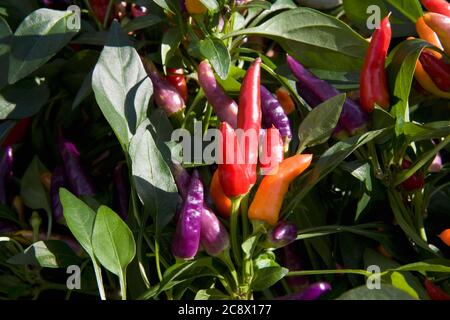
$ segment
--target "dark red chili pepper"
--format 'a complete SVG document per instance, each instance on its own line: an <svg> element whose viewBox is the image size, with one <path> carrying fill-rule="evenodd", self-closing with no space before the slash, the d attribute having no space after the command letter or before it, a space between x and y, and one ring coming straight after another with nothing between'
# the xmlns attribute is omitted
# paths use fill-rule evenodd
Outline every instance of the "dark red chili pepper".
<svg viewBox="0 0 450 320"><path fill-rule="evenodd" d="M240 92L240 96L237 121L237 127L244 131L246 138L242 142L244 153L243 155L246 166L247 176L251 185L255 184L257 179L256 168L258 160L258 146L260 134L262 116L261 109L261 94L260 87L261 59L257 58L251 66L249 67L243 80Z"/></svg>
<svg viewBox="0 0 450 320"><path fill-rule="evenodd" d="M421 54L419 59L423 67L428 74L439 89L446 92L450 91L450 65L446 63L441 59L438 59L434 54L430 52L425 50Z"/></svg>
<svg viewBox="0 0 450 320"><path fill-rule="evenodd" d="M431 300L448 301L450 300L450 295L434 284L434 283L427 279L424 280L424 285L427 292Z"/></svg>
<svg viewBox="0 0 450 320"><path fill-rule="evenodd" d="M202 246L209 255L213 256L217 256L225 250L229 248L230 244L229 234L226 229L213 212L208 208L204 206L201 218L201 242Z"/></svg>
<svg viewBox="0 0 450 320"><path fill-rule="evenodd" d="M126 166L122 163L117 165L114 169L113 176L115 195L114 199L115 203L116 212L126 221L128 219L129 201L129 196L130 198L129 192L128 181L126 173Z"/></svg>
<svg viewBox="0 0 450 320"><path fill-rule="evenodd" d="M313 108L339 94L341 93L327 82L318 78L309 71L299 62L287 54L287 62L291 71L297 79L297 90L301 97ZM338 126L343 127L352 134L354 134L365 129L368 122L368 116L354 100L347 98L342 108Z"/></svg>
<svg viewBox="0 0 450 320"><path fill-rule="evenodd" d="M132 4L131 10L131 14L133 18L141 17L147 15L148 13L148 11L147 7L140 5L136 4Z"/></svg>
<svg viewBox="0 0 450 320"><path fill-rule="evenodd" d="M389 20L389 15L381 21L380 27L376 29L372 36L371 42L367 51L360 77L360 100L362 108L368 113L373 112L376 103L377 104L385 109L389 109L390 103L389 91L385 67L385 62L391 39L391 26Z"/></svg>
<svg viewBox="0 0 450 320"><path fill-rule="evenodd" d="M230 124L233 128L237 128L237 122L238 106L235 101L228 96L217 82L212 69L210 65L206 59L199 64L198 77L199 83L201 87L205 93L206 98L213 108L219 119Z"/></svg>
<svg viewBox="0 0 450 320"><path fill-rule="evenodd" d="M9 180L12 176L13 156L13 151L11 147L7 147L2 150L2 155L0 159L0 204L6 205L8 198L8 193L9 187L8 189Z"/></svg>
<svg viewBox="0 0 450 320"><path fill-rule="evenodd" d="M261 144L260 142L261 150L259 160L260 168L263 175L268 173L272 170L276 168L284 159L284 144L280 133L277 128L272 127L268 129L262 129L261 132Z"/></svg>
<svg viewBox="0 0 450 320"><path fill-rule="evenodd" d="M425 7L427 10L433 12L441 14L450 17L450 4L445 0L421 0L421 2Z"/></svg>
<svg viewBox="0 0 450 320"><path fill-rule="evenodd" d="M403 188L407 191L412 191L423 188L423 187L425 183L425 176L423 172L416 172L416 173L402 183ZM402 169L408 169L411 165L412 164L409 160L403 159L402 165Z"/></svg>
<svg viewBox="0 0 450 320"><path fill-rule="evenodd" d="M268 242L272 248L280 248L288 245L296 240L297 236L297 228L295 224L288 222L284 221L280 221L269 233L267 237Z"/></svg>
<svg viewBox="0 0 450 320"><path fill-rule="evenodd" d="M285 141L290 141L292 138L292 132L291 128L290 121L283 108L279 102L275 97L268 89L261 85L261 108L263 119L266 119L270 123L269 128L273 125L278 129L281 135Z"/></svg>
<svg viewBox="0 0 450 320"><path fill-rule="evenodd" d="M226 122L222 122L220 129L221 136L219 140L220 151L218 169L219 181L226 196L232 198L244 195L249 191L251 184L247 174L246 166L244 165L243 156L241 155L240 148L234 129Z"/></svg>
<svg viewBox="0 0 450 320"><path fill-rule="evenodd" d="M202 212L203 214L204 194L203 185L200 179L197 170L193 172L189 186L189 190L182 209L179 216L175 233L172 245L172 251L175 257L187 260L194 258L199 248L200 240L201 226Z"/></svg>
<svg viewBox="0 0 450 320"><path fill-rule="evenodd" d="M166 78L170 84L176 88L179 93L182 97L185 103L187 102L188 98L188 90L184 73L184 70L181 68L167 68L167 74Z"/></svg>
<svg viewBox="0 0 450 320"><path fill-rule="evenodd" d="M42 4L46 7L52 9L61 10L65 10L69 6L72 4L72 0L41 0Z"/></svg>
<svg viewBox="0 0 450 320"><path fill-rule="evenodd" d="M90 0L90 4L93 11L98 20L103 24L106 17L106 15L108 7L110 0ZM112 16L110 18L112 21Z"/></svg>
<svg viewBox="0 0 450 320"><path fill-rule="evenodd" d="M317 282L312 284L303 290L299 292L280 297L277 298L277 300L316 300L322 295L327 292L331 290L331 286L329 283L325 282Z"/></svg>
<svg viewBox="0 0 450 320"><path fill-rule="evenodd" d="M2 147L5 147L14 145L22 142L26 135L30 126L31 120L30 118L24 118L19 121L10 131L5 139L2 143Z"/></svg>
<svg viewBox="0 0 450 320"><path fill-rule="evenodd" d="M60 201L59 192L59 188L67 188L67 181L65 176L64 167L60 166L55 168L51 176L50 192L50 196L52 205L53 216L56 222L61 223L63 218L64 218L62 205Z"/></svg>

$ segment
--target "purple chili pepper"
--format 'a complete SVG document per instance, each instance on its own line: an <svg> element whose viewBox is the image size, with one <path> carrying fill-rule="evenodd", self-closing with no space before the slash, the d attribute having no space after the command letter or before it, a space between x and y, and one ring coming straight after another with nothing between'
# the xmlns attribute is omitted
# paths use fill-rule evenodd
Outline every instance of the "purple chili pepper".
<svg viewBox="0 0 450 320"><path fill-rule="evenodd" d="M125 169L127 167L122 163L117 165L114 169L113 175L115 195L115 205L117 212L122 218L125 222L128 218L129 200L129 192Z"/></svg>
<svg viewBox="0 0 450 320"><path fill-rule="evenodd" d="M154 94L154 99L158 107L160 108L170 117L182 111L185 107L184 100L175 87L172 86L159 72L153 63L149 60L142 58L145 69L153 84Z"/></svg>
<svg viewBox="0 0 450 320"><path fill-rule="evenodd" d="M274 95L266 88L262 84L260 89L261 93L261 110L264 118L266 119L278 129L284 141L292 139L292 134L291 127L289 119L281 105Z"/></svg>
<svg viewBox="0 0 450 320"><path fill-rule="evenodd" d="M297 248L294 242L291 244L284 247L280 250L280 263L291 271L298 271L303 270L303 266L300 258L297 252ZM291 277L287 277L286 280L291 288L297 291L302 289L309 284L307 277L301 276L293 276Z"/></svg>
<svg viewBox="0 0 450 320"><path fill-rule="evenodd" d="M43 5L44 6L51 9L64 10L73 3L72 2L71 0L41 0L41 1Z"/></svg>
<svg viewBox="0 0 450 320"><path fill-rule="evenodd" d="M183 200L186 199L188 192L191 178L188 172L179 164L173 164L171 168L172 173L174 177L178 190Z"/></svg>
<svg viewBox="0 0 450 320"><path fill-rule="evenodd" d="M286 246L291 243L295 241L297 237L297 228L295 224L289 222L281 221L270 231L267 239L270 245L275 248L280 248Z"/></svg>
<svg viewBox="0 0 450 320"><path fill-rule="evenodd" d="M310 72L299 62L287 54L287 62L291 71L298 80L297 89L302 98L313 108L319 104L341 93L327 82L316 77ZM352 134L365 129L368 121L368 115L359 107L357 103L352 100L347 98L343 106L339 121L340 121L345 129Z"/></svg>
<svg viewBox="0 0 450 320"><path fill-rule="evenodd" d="M237 128L237 120L238 106L236 102L227 95L217 82L214 75L213 71L210 65L206 59L199 64L198 77L199 82L201 87L205 93L206 98L213 108L219 119L223 122L228 122L233 128Z"/></svg>
<svg viewBox="0 0 450 320"><path fill-rule="evenodd" d="M55 168L53 172L51 177L50 194L51 202L52 204L53 216L56 221L59 222L63 219L63 210L59 195L59 189L64 187L65 189L67 186L67 181L65 176L64 167L60 166Z"/></svg>
<svg viewBox="0 0 450 320"><path fill-rule="evenodd" d="M190 181L188 193L178 219L174 238L172 244L172 251L175 257L186 260L194 258L199 248L200 240L201 227L202 211L203 213L204 190L203 185L200 179L197 171L194 171Z"/></svg>
<svg viewBox="0 0 450 320"><path fill-rule="evenodd" d="M323 294L331 290L331 286L329 283L325 282L317 282L310 285L301 291L299 292L283 296L276 298L276 300L316 300Z"/></svg>
<svg viewBox="0 0 450 320"><path fill-rule="evenodd" d="M61 135L60 135L58 140L59 150L63 161L65 173L68 183L72 192L77 196L92 196L96 194L96 191L90 178L86 172L83 166L80 158L80 154L75 145L71 142L67 140Z"/></svg>
<svg viewBox="0 0 450 320"><path fill-rule="evenodd" d="M437 153L435 157L430 165L428 169L429 172L438 173L441 171L443 166L442 162L442 158L440 154L441 153Z"/></svg>
<svg viewBox="0 0 450 320"><path fill-rule="evenodd" d="M179 0L178 3L179 1L179 5L181 13L183 14L187 13L187 10L185 4L185 0Z"/></svg>
<svg viewBox="0 0 450 320"><path fill-rule="evenodd" d="M229 235L226 229L216 216L210 209L203 205L203 210L201 218L201 242L203 247L209 255L214 256L218 255L228 248L230 244L229 239Z"/></svg>
<svg viewBox="0 0 450 320"><path fill-rule="evenodd" d="M11 145L2 150L3 152L2 156L0 160L0 203L6 205L7 203L7 193L8 187L7 187L9 180L12 176L13 156L13 151Z"/></svg>

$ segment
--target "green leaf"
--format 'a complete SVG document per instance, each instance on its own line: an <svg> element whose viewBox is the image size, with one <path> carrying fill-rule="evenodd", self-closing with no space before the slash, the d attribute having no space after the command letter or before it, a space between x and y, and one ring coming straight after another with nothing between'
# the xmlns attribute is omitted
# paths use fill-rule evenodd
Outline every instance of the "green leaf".
<svg viewBox="0 0 450 320"><path fill-rule="evenodd" d="M162 21L160 17L156 15L148 14L147 15L135 18L129 22L123 27L123 31L126 33L133 31L147 28L151 26L153 26L161 22Z"/></svg>
<svg viewBox="0 0 450 320"><path fill-rule="evenodd" d="M197 291L197 292L194 299L197 300L230 300L230 297L219 290L214 288L210 289L204 289Z"/></svg>
<svg viewBox="0 0 450 320"><path fill-rule="evenodd" d="M23 265L30 265L51 268L62 268L71 265L76 265L80 263L80 261L78 257L66 243L58 240L49 240L45 241L39 241L33 244L22 252L10 258L7 262L12 264Z"/></svg>
<svg viewBox="0 0 450 320"><path fill-rule="evenodd" d="M92 92L92 82L93 70L87 74L82 83L76 95L72 104L72 109L74 109L81 104L81 102L89 96Z"/></svg>
<svg viewBox="0 0 450 320"><path fill-rule="evenodd" d="M439 121L437 122L430 122L425 124L421 124L409 122L404 124L403 131L406 137L411 141L421 141L435 139L439 139L450 134L450 125L448 121Z"/></svg>
<svg viewBox="0 0 450 320"><path fill-rule="evenodd" d="M255 277L251 285L253 290L257 291L261 291L265 289L269 288L280 280L285 276L286 276L289 271L288 269L278 266L276 267L271 267L260 269L255 273Z"/></svg>
<svg viewBox="0 0 450 320"><path fill-rule="evenodd" d="M300 153L307 147L311 147L325 142L329 139L338 122L346 96L345 94L340 94L324 102L312 110L302 122L298 129L298 133L300 144L298 151Z"/></svg>
<svg viewBox="0 0 450 320"><path fill-rule="evenodd" d="M219 7L219 5L217 1L215 0L200 0L200 1L209 11L214 12L218 11Z"/></svg>
<svg viewBox="0 0 450 320"><path fill-rule="evenodd" d="M227 77L230 68L231 60L230 54L227 48L223 42L219 39L215 38L207 38L200 41L199 45L199 49L204 58L208 59L214 69L221 79L225 80Z"/></svg>
<svg viewBox="0 0 450 320"><path fill-rule="evenodd" d="M170 169L159 149L152 135L149 130L153 131L155 127L147 119L138 129L130 144L129 154L132 162L132 173L138 195L145 208L146 215L143 221L150 212L155 223L156 233L159 235L163 228L171 221L176 209L178 196L175 182ZM154 132L159 135L158 130Z"/></svg>
<svg viewBox="0 0 450 320"><path fill-rule="evenodd" d="M26 170L23 177L21 181L21 192L20 190L21 197L27 207L37 210L38 209L44 209L47 213L47 214L51 215L51 210L50 201L48 193L42 183L40 177L42 173L48 172L37 156L35 156Z"/></svg>
<svg viewBox="0 0 450 320"><path fill-rule="evenodd" d="M369 289L365 286L361 286L348 291L341 295L337 300L416 300L404 291L387 284L383 284L380 289Z"/></svg>
<svg viewBox="0 0 450 320"><path fill-rule="evenodd" d="M0 91L0 120L9 119L21 119L35 115L48 100L50 93L46 82L41 82L31 79L25 79L12 86L7 86Z"/></svg>
<svg viewBox="0 0 450 320"><path fill-rule="evenodd" d="M163 34L161 46L161 59L162 65L166 66L169 61L170 61L172 57L174 57L181 41L181 36L179 28L170 28L168 31Z"/></svg>
<svg viewBox="0 0 450 320"><path fill-rule="evenodd" d="M92 237L92 242L94 253L102 265L111 272L121 277L125 275L127 267L134 257L136 252L136 247L132 232L126 224L116 213L106 206L101 206L97 212L94 225Z"/></svg>
<svg viewBox="0 0 450 320"><path fill-rule="evenodd" d="M68 19L72 17L73 13L69 11L61 11L46 9L40 9L33 12L25 18L15 32L12 38L11 45L10 62L8 80L10 84L14 83L25 77L37 69L48 61L69 42L79 30L72 30L68 28Z"/></svg>
<svg viewBox="0 0 450 320"><path fill-rule="evenodd" d="M225 35L225 37L240 35L258 35L270 38L278 42L283 48L288 53L307 67L312 67L325 70L348 71L359 70L362 65L368 44L366 40L341 21L335 18L310 8L301 7L299 8L285 11L278 14L258 26L241 30Z"/></svg>
<svg viewBox="0 0 450 320"><path fill-rule="evenodd" d="M5 20L0 16L0 70L3 70L0 74L0 89L4 87L8 82L9 57L10 47L10 43L12 36L12 32L9 26Z"/></svg>
<svg viewBox="0 0 450 320"><path fill-rule="evenodd" d="M146 117L146 113L150 98L153 92L153 86L146 73L138 54L131 44L129 40L122 32L118 23L113 21L109 34L107 43L102 52L99 61L95 67L92 79L92 84L97 102L105 117L115 133L124 150L128 150L128 145L137 128L143 122Z"/></svg>
<svg viewBox="0 0 450 320"><path fill-rule="evenodd" d="M76 239L88 254L92 257L94 257L92 243L92 235L96 213L86 204L71 193L66 188L61 188L59 192L60 198L63 208L64 218L69 229Z"/></svg>
<svg viewBox="0 0 450 320"><path fill-rule="evenodd" d="M393 272L391 275L391 281L393 286L399 289L404 291L411 296L417 299L419 299L419 297L416 291L409 285L404 276L404 275L398 272Z"/></svg>

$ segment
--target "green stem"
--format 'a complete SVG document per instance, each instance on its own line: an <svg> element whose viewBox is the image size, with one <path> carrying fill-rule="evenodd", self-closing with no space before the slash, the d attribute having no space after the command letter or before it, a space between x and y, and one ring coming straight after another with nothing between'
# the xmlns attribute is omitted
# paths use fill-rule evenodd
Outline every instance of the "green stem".
<svg viewBox="0 0 450 320"><path fill-rule="evenodd" d="M240 265L241 264L240 255L240 247L239 249L237 234L238 230L238 217L239 209L242 198L243 197L239 197L232 200L232 207L230 221L230 231L231 245L233 256L234 259L236 264Z"/></svg>
<svg viewBox="0 0 450 320"><path fill-rule="evenodd" d="M163 276L162 275L160 263L159 254L159 243L155 237L155 260L159 281L162 281Z"/></svg>
<svg viewBox="0 0 450 320"><path fill-rule="evenodd" d="M127 300L127 290L126 273L126 269L121 273L120 278L119 276L121 290L122 300Z"/></svg>
<svg viewBox="0 0 450 320"><path fill-rule="evenodd" d="M235 283L234 288L235 290L239 285L239 281L238 277L237 272L233 263L230 257L229 250L228 248L227 250L225 250L219 255L216 257L219 259L227 266L230 272Z"/></svg>
<svg viewBox="0 0 450 320"><path fill-rule="evenodd" d="M422 190L417 190L414 194L414 206L416 219L416 223L419 234L424 241L427 242L427 237L425 228L423 222L423 218L424 208L423 203L424 205L423 199L423 195Z"/></svg>
<svg viewBox="0 0 450 320"><path fill-rule="evenodd" d="M368 149L369 158L372 163L373 168L375 177L380 180L384 180L384 174L380 164L379 161L376 148L374 143L373 140L372 140L367 143Z"/></svg>
<svg viewBox="0 0 450 320"><path fill-rule="evenodd" d="M241 206L241 214L242 230L243 240L247 239L249 230L248 229L248 216L249 198L249 194L248 194L243 198Z"/></svg>
<svg viewBox="0 0 450 320"><path fill-rule="evenodd" d="M101 299L102 300L106 300L105 290L104 288L102 276L100 267L95 259L95 257L91 257L93 265L97 283L98 288Z"/></svg>

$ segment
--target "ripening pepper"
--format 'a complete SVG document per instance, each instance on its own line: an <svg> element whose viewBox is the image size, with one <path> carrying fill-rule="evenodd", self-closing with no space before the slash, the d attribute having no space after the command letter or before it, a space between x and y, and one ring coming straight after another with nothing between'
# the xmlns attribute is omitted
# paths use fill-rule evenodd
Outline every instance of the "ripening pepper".
<svg viewBox="0 0 450 320"><path fill-rule="evenodd" d="M424 40L442 50L443 50L442 44L441 43L437 35L425 22L424 18L422 17L421 17L417 20L416 25L416 30L420 38ZM434 50L430 50L428 51L432 53L439 59L443 56L438 52Z"/></svg>
<svg viewBox="0 0 450 320"><path fill-rule="evenodd" d="M450 91L450 65L446 63L441 59L439 59L429 51L425 49L421 54L419 59L425 71L431 77L433 81L439 89L445 92Z"/></svg>
<svg viewBox="0 0 450 320"><path fill-rule="evenodd" d="M298 154L284 160L279 166L276 172L266 175L263 179L258 189L250 206L248 213L249 218L253 220L262 220L274 226L277 222L284 197L288 190L289 184L304 171L308 168L312 160L312 154Z"/></svg>
<svg viewBox="0 0 450 320"><path fill-rule="evenodd" d="M185 7L188 13L192 15L201 15L206 13L207 12L207 8L203 5L201 1L197 0L185 0Z"/></svg>
<svg viewBox="0 0 450 320"><path fill-rule="evenodd" d="M450 295L434 284L434 283L427 279L425 279L424 282L424 286L431 300L440 301L449 301L450 299Z"/></svg>
<svg viewBox="0 0 450 320"><path fill-rule="evenodd" d="M218 173L220 184L226 196L232 198L238 197L246 194L249 190L252 183L250 182L244 161L235 131L228 123L222 122L220 127L219 152L219 156Z"/></svg>
<svg viewBox="0 0 450 320"><path fill-rule="evenodd" d="M261 84L261 108L263 119L267 119L270 124L269 128L273 125L278 129L284 141L289 142L292 138L292 133L290 121L280 103L270 91Z"/></svg>
<svg viewBox="0 0 450 320"><path fill-rule="evenodd" d="M263 175L269 172L274 169L283 161L284 157L284 144L280 133L278 129L274 127L267 129L261 129L261 150L259 159L259 163L261 171Z"/></svg>
<svg viewBox="0 0 450 320"><path fill-rule="evenodd" d="M179 164L172 164L171 169L171 171L173 175L179 192L183 200L187 197L190 182L191 178L188 172Z"/></svg>
<svg viewBox="0 0 450 320"><path fill-rule="evenodd" d="M188 90L186 80L184 73L184 70L181 68L167 68L167 74L166 78L170 84L176 88L179 93L182 97L185 103L187 102L188 98Z"/></svg>
<svg viewBox="0 0 450 320"><path fill-rule="evenodd" d="M329 283L325 282L317 282L310 285L301 291L299 292L280 297L276 298L278 300L316 300L322 295L327 292L331 290L331 286Z"/></svg>
<svg viewBox="0 0 450 320"><path fill-rule="evenodd" d="M58 223L62 223L64 218L62 205L60 201L59 192L59 188L67 188L67 180L65 176L64 167L60 166L55 168L51 176L50 192L50 196L52 207L53 217Z"/></svg>
<svg viewBox="0 0 450 320"><path fill-rule="evenodd" d="M289 68L298 81L297 84L297 90L301 97L313 108L339 94L341 93L327 82L318 78L310 72L299 62L287 54L287 61ZM365 129L368 122L368 115L362 110L360 106L351 99L347 98L343 106L339 121L342 127L352 134L354 134Z"/></svg>
<svg viewBox="0 0 450 320"><path fill-rule="evenodd" d="M440 154L441 153L437 153L435 157L432 162L428 168L428 170L429 172L438 173L442 170L443 165L442 162L442 158Z"/></svg>
<svg viewBox="0 0 450 320"><path fill-rule="evenodd" d="M17 122L14 126L9 132L7 136L3 142L2 143L1 147L6 147L21 143L24 139L27 133L30 126L31 120L30 118L24 118Z"/></svg>
<svg viewBox="0 0 450 320"><path fill-rule="evenodd" d="M228 249L230 245L230 241L228 232L224 226L219 220L215 214L208 208L204 205L203 210L201 217L201 231L200 235L201 241L202 246L208 254L212 256L216 256L223 252L224 250Z"/></svg>
<svg viewBox="0 0 450 320"><path fill-rule="evenodd" d="M183 98L175 87L167 81L167 79L161 75L154 65L150 60L143 58L142 60L146 71L150 78L153 84L154 90L154 99L158 107L162 109L167 115L171 120L177 122L177 124L181 124L183 122L185 105Z"/></svg>
<svg viewBox="0 0 450 320"><path fill-rule="evenodd" d="M129 202L129 196L130 198L129 192L128 181L126 177L126 167L123 163L119 163L114 169L113 175L114 187L114 192L115 198L114 196L115 206L116 211L122 218L125 222L128 218Z"/></svg>
<svg viewBox="0 0 450 320"><path fill-rule="evenodd" d="M281 87L276 90L276 96L286 115L288 115L295 111L295 104L288 92L285 88Z"/></svg>
<svg viewBox="0 0 450 320"><path fill-rule="evenodd" d="M363 109L369 113L373 112L376 103L383 108L388 109L390 105L389 89L385 67L385 63L392 35L391 26L388 15L381 22L380 27L376 29L372 36L369 47L367 51L360 77L360 102Z"/></svg>
<svg viewBox="0 0 450 320"><path fill-rule="evenodd" d="M81 161L80 154L75 145L71 141L66 140L61 134L58 139L58 146L61 157L62 157L65 174L71 191L77 196L92 196L96 194L96 190L93 183L91 179L87 173Z"/></svg>
<svg viewBox="0 0 450 320"><path fill-rule="evenodd" d="M12 176L13 156L13 151L11 147L7 147L1 150L2 154L0 160L0 204L7 205L8 196L8 192L9 188L8 189L9 180Z"/></svg>
<svg viewBox="0 0 450 320"><path fill-rule="evenodd" d="M241 141L243 148L243 155L248 179L252 186L256 183L257 176L256 169L258 160L258 156L259 146L258 148L260 134L262 117L261 106L260 76L261 72L261 58L257 58L248 69L241 84L237 121L237 127L245 132L245 140Z"/></svg>
<svg viewBox="0 0 450 320"><path fill-rule="evenodd" d="M203 185L200 179L197 171L194 171L191 177L188 193L181 211L178 218L177 225L172 245L172 252L175 257L186 260L189 260L195 257L199 248L200 242L201 224L202 214L204 207L204 194Z"/></svg>
<svg viewBox="0 0 450 320"><path fill-rule="evenodd" d="M427 10L433 12L437 13L450 17L450 4L445 0L420 0L421 2Z"/></svg>
<svg viewBox="0 0 450 320"><path fill-rule="evenodd" d="M448 246L450 246L450 229L447 229L443 231L439 236L442 241Z"/></svg>
<svg viewBox="0 0 450 320"><path fill-rule="evenodd" d="M297 228L295 224L289 222L281 221L269 232L267 237L268 243L274 248L280 248L288 245L296 240L297 236Z"/></svg>
<svg viewBox="0 0 450 320"><path fill-rule="evenodd" d="M450 17L437 13L429 12L424 15L424 20L427 25L437 34L445 52L448 55L450 55Z"/></svg>
<svg viewBox="0 0 450 320"><path fill-rule="evenodd" d="M213 175L210 185L210 195L213 202L218 213L224 218L229 218L231 214L232 207L232 203L230 198L226 196L224 192L220 183L219 176L219 170L216 170Z"/></svg>
<svg viewBox="0 0 450 320"><path fill-rule="evenodd" d="M410 177L402 183L402 187L407 191L412 191L423 188L423 187L425 183L425 176L423 172L416 172ZM409 160L403 159L402 165L402 169L408 169L411 165L412 164Z"/></svg>

